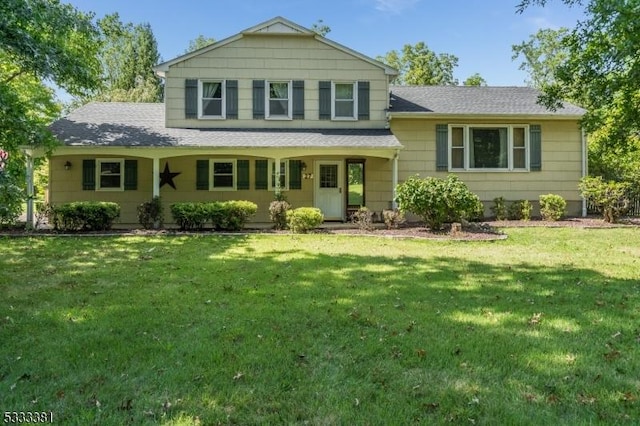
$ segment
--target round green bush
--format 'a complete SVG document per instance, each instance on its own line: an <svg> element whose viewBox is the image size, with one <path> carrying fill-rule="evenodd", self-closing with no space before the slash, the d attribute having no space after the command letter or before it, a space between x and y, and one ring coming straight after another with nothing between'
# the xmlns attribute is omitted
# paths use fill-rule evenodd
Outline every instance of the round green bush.
<svg viewBox="0 0 640 426"><path fill-rule="evenodd" d="M309 207L301 207L299 208L287 211L287 221L289 229L296 233L305 233L316 228L323 223L324 217L320 209Z"/></svg>

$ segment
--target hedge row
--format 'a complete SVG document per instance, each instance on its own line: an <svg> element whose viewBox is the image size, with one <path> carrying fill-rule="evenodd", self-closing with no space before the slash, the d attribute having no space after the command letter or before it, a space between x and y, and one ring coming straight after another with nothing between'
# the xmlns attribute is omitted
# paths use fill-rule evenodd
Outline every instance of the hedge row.
<svg viewBox="0 0 640 426"><path fill-rule="evenodd" d="M49 219L55 230L69 231L86 230L94 230L98 231L111 229L114 222L120 215L120 207L117 203L109 202L84 201L82 202L73 202L50 207L49 215Z"/></svg>
<svg viewBox="0 0 640 426"><path fill-rule="evenodd" d="M183 202L172 204L170 208L172 216L174 220L181 230L202 230L207 222L211 222L215 230L236 231L242 229L250 217L254 215L257 211L257 205L249 201L227 201L221 202L215 201L213 202Z"/></svg>

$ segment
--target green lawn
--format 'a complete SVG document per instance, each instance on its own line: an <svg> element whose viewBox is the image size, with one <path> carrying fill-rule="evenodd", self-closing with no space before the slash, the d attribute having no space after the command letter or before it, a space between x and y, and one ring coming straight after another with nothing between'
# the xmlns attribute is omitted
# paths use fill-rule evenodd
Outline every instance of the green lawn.
<svg viewBox="0 0 640 426"><path fill-rule="evenodd" d="M640 229L528 229L508 229L509 239L495 242L453 242L318 235L0 238L0 406L5 411L53 411L54 423L71 424L383 424L634 424L640 417Z"/></svg>

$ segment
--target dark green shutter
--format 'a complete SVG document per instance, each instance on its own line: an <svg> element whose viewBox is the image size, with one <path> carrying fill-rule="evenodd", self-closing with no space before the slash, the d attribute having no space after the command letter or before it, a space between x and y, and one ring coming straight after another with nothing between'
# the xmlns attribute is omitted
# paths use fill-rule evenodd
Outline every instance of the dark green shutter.
<svg viewBox="0 0 640 426"><path fill-rule="evenodd" d="M186 79L185 82L185 118L190 119L197 119L198 111L198 80L194 79Z"/></svg>
<svg viewBox="0 0 640 426"><path fill-rule="evenodd" d="M319 81L319 120L331 120L331 81Z"/></svg>
<svg viewBox="0 0 640 426"><path fill-rule="evenodd" d="M255 190L263 190L268 189L268 160L255 160Z"/></svg>
<svg viewBox="0 0 640 426"><path fill-rule="evenodd" d="M249 160L237 160L237 181L236 186L238 190L246 190L250 189L249 163Z"/></svg>
<svg viewBox="0 0 640 426"><path fill-rule="evenodd" d="M541 160L542 156L541 147L541 125L530 125L530 171L541 171Z"/></svg>
<svg viewBox="0 0 640 426"><path fill-rule="evenodd" d="M293 91L292 98L293 96L292 105L293 113L292 115L293 119L305 119L304 100L304 81L293 81L292 85Z"/></svg>
<svg viewBox="0 0 640 426"><path fill-rule="evenodd" d="M95 186L96 184L95 180L96 176L96 164L95 160L91 159L85 159L82 163L82 190L95 190Z"/></svg>
<svg viewBox="0 0 640 426"><path fill-rule="evenodd" d="M124 165L124 190L137 190L138 174L137 170L138 160L125 160Z"/></svg>
<svg viewBox="0 0 640 426"><path fill-rule="evenodd" d="M436 171L448 171L448 125L444 124L437 124L436 127Z"/></svg>
<svg viewBox="0 0 640 426"><path fill-rule="evenodd" d="M238 119L238 80L226 80L226 119Z"/></svg>
<svg viewBox="0 0 640 426"><path fill-rule="evenodd" d="M253 119L265 119L265 80L253 80Z"/></svg>
<svg viewBox="0 0 640 426"><path fill-rule="evenodd" d="M370 89L370 85L368 81L358 81L358 120L370 120L370 95L369 93Z"/></svg>
<svg viewBox="0 0 640 426"><path fill-rule="evenodd" d="M196 165L196 190L209 190L209 160L197 160Z"/></svg>
<svg viewBox="0 0 640 426"><path fill-rule="evenodd" d="M289 190L297 190L302 189L302 183L301 166L302 160L289 160Z"/></svg>

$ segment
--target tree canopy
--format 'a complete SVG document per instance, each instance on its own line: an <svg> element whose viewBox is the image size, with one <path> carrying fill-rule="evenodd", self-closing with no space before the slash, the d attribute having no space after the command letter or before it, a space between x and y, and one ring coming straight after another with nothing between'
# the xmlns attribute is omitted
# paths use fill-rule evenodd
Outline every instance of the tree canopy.
<svg viewBox="0 0 640 426"><path fill-rule="evenodd" d="M464 80L463 85L466 86L487 86L487 82L486 81L479 73L475 73Z"/></svg>
<svg viewBox="0 0 640 426"><path fill-rule="evenodd" d="M528 40L516 45L512 45L512 60L516 60L521 57L523 61L520 65L519 69L527 72L530 78L526 83L530 86L540 89L555 82L555 70L567 60L569 55L568 48L564 42L564 38L569 35L569 29L565 28L557 29L542 29L530 36Z"/></svg>
<svg viewBox="0 0 640 426"><path fill-rule="evenodd" d="M187 48L184 52L186 54L198 50L211 44L216 43L214 38L207 37L201 34L194 39L189 41L189 44Z"/></svg>
<svg viewBox="0 0 640 426"><path fill-rule="evenodd" d="M444 53L438 54L430 50L424 42L419 42L414 45L405 44L400 53L396 50L389 51L385 56L379 56L377 59L398 70L399 74L396 80L396 84L405 85L458 85L458 80L454 78L453 72L458 63L458 59L455 55Z"/></svg>
<svg viewBox="0 0 640 426"><path fill-rule="evenodd" d="M568 99L587 109L583 122L585 129L591 134L590 157L603 174L615 174L620 169L626 169L637 174L640 166L640 76L640 3L636 0L591 0L582 2L578 0L561 0L568 6L585 4L585 17L561 40L561 48L566 50L567 57L553 71L552 80L542 86L543 94L541 101L550 108L557 108L563 99ZM523 0L517 7L520 12L531 6L545 6L547 0ZM606 164L601 160L608 157L614 162Z"/></svg>
<svg viewBox="0 0 640 426"><path fill-rule="evenodd" d="M92 21L92 15L83 13L68 4L61 4L56 0L5 0L0 3L0 147L16 158L20 146L44 146L50 148L55 142L45 127L60 113L53 91L42 82L50 82L75 95L83 95L99 87L100 64L97 58L99 48L98 31Z"/></svg>

